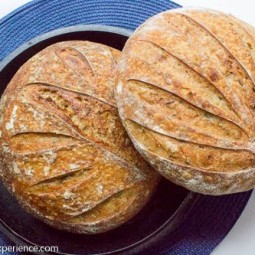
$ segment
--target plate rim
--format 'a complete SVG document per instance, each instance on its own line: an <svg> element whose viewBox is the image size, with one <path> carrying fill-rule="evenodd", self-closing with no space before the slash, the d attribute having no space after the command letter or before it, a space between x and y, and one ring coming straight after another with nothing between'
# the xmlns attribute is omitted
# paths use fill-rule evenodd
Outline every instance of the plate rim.
<svg viewBox="0 0 255 255"><path fill-rule="evenodd" d="M178 208L170 218L163 224L157 229L149 235L135 243L117 250L101 253L93 253L93 255L103 255L120 254L124 254L125 251L125 255L133 254L137 254L143 250L145 245L147 249L149 245L152 246L158 241L167 235L169 226L175 230L178 225L187 217L189 213L198 201L200 196L198 193L194 193L190 191L185 198ZM12 229L0 218L0 231L16 245L23 246L40 246L28 240L20 235ZM46 255L56 254L63 255L74 255L74 254L62 252L41 252L41 254ZM180 219L183 214L182 214L185 210L185 214L184 218ZM33 255L38 253L32 252Z"/></svg>
<svg viewBox="0 0 255 255"><path fill-rule="evenodd" d="M113 33L121 35L128 37L134 32L131 30L119 27L104 25L90 24L92 25L79 25L69 26L61 28L56 29L38 36L37 36L22 44L20 46L7 56L1 61L0 62L0 72L2 72L5 67L13 60L19 55L26 50L35 45L48 39L56 37L62 35L71 33L78 32L92 31Z"/></svg>

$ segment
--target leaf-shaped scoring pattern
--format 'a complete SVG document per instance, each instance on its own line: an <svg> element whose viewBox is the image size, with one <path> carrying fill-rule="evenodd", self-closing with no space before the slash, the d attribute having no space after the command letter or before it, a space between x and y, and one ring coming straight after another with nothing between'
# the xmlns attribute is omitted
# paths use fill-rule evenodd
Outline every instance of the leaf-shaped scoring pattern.
<svg viewBox="0 0 255 255"><path fill-rule="evenodd" d="M16 196L22 205L30 212L53 226L75 232L86 233L94 233L103 232L116 227L125 222L138 212L148 200L157 184L158 176L142 158L134 148L119 118L113 93L114 80L114 74L119 51L106 46L94 43L74 41L55 44L37 54L20 69L8 86L1 101L3 113L1 123L2 137L1 148L4 164L2 172L3 177L8 187Z"/></svg>
<svg viewBox="0 0 255 255"><path fill-rule="evenodd" d="M122 120L138 149L159 172L174 182L194 191L214 195L244 191L253 188L255 184L255 90L254 86L255 40L255 33L253 29L243 22L220 12L200 9L188 8L168 11L159 14L151 18L138 28L128 41L124 49L117 68L116 91L116 98Z"/></svg>

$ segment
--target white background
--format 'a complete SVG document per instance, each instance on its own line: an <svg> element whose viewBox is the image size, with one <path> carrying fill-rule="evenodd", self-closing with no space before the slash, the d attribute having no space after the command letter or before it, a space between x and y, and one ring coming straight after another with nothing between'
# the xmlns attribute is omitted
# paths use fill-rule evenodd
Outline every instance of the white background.
<svg viewBox="0 0 255 255"><path fill-rule="evenodd" d="M255 255L255 192L253 192L251 197L246 207L241 216L233 228L223 241L214 251L212 255ZM254 0L177 0L175 1L183 6L191 6L204 7L216 9L224 11L232 14L246 21L255 26L255 15L253 5L255 8L255 4ZM6 15L13 10L22 5L30 1L28 0L0 0L0 18Z"/></svg>

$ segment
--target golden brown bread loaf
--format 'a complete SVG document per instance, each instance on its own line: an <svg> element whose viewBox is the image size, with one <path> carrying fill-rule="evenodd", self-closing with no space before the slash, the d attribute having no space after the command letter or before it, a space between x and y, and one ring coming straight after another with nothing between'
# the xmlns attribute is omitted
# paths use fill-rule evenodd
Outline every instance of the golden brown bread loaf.
<svg viewBox="0 0 255 255"><path fill-rule="evenodd" d="M251 189L255 186L255 34L254 28L239 20L229 15L215 11L191 8L181 9L163 12L149 19L135 31L126 44L117 68L116 97L120 115L125 126L136 147L145 158L166 178L193 191L208 194L217 195L245 191Z"/></svg>
<svg viewBox="0 0 255 255"><path fill-rule="evenodd" d="M22 67L14 77L5 91L1 101L1 139L0 150L2 158L1 175L7 187L17 198L20 203L26 210L54 227L78 233L95 233L104 232L114 228L127 221L132 217L145 205L155 188L158 181L158 175L141 157L134 148L119 118L113 93L114 87L114 72L120 52L107 46L90 42L73 41L59 43L51 46L36 55L26 63Z"/></svg>

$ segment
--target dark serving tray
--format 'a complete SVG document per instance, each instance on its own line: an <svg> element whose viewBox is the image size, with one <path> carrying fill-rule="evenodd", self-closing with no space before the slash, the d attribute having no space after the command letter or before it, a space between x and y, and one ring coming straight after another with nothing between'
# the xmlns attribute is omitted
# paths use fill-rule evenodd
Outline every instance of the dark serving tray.
<svg viewBox="0 0 255 255"><path fill-rule="evenodd" d="M8 192L1 182L0 185L0 230L12 241L18 245L58 246L60 251L56 254L80 254L84 255L99 254L143 254L144 251L155 244L161 238L175 230L178 226L187 216L189 211L196 202L199 195L188 191L164 179L162 179L157 190L150 201L142 211L135 217L127 223L114 230L103 234L89 235L74 234L57 230L43 223L24 211L13 197ZM7 57L4 61L0 62L0 93L2 93L9 82L20 66L35 54L44 48L56 42L70 40L88 40L105 44L121 50L132 31L114 27L95 25L76 26L60 29L43 35L36 38L23 45Z"/></svg>

